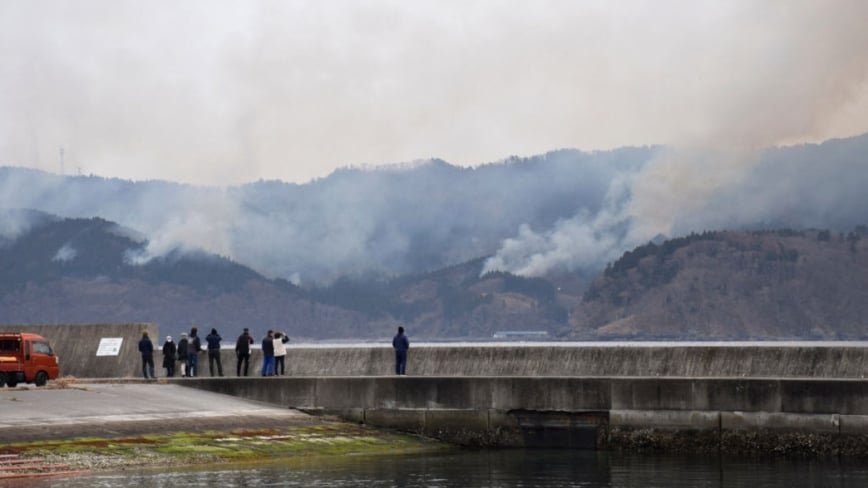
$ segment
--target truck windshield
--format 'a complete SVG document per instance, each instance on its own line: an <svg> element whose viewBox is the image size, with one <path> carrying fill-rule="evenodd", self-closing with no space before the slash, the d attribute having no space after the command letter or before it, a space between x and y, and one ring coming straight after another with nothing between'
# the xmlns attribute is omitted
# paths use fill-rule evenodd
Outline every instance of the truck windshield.
<svg viewBox="0 0 868 488"><path fill-rule="evenodd" d="M49 355L54 354L50 346L47 342L42 342L34 341L33 344L33 353L39 353Z"/></svg>

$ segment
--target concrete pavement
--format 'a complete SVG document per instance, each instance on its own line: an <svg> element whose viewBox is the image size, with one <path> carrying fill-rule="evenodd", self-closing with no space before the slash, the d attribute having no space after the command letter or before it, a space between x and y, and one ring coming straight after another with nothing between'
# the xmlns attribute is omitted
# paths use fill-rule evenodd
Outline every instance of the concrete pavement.
<svg viewBox="0 0 868 488"><path fill-rule="evenodd" d="M216 393L188 388L173 384L150 383L92 384L71 384L65 389L26 387L0 389L0 443L93 436L110 437L167 432L188 432L245 428L266 428L322 421L298 411Z"/></svg>

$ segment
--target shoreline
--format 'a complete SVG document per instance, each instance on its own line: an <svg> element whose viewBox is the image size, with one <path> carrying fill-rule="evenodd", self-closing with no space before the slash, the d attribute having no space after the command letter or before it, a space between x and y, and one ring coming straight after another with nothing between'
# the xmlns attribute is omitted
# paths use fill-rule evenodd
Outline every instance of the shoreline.
<svg viewBox="0 0 868 488"><path fill-rule="evenodd" d="M455 446L428 438L334 420L323 420L315 423L267 428L239 428L220 430L132 435L116 437L76 437L63 439L8 443L0 443L0 455L16 455L23 460L39 460L48 465L63 465L76 474L94 473L145 469L267 464L277 462L307 462L345 456L386 456L438 453L459 449Z"/></svg>

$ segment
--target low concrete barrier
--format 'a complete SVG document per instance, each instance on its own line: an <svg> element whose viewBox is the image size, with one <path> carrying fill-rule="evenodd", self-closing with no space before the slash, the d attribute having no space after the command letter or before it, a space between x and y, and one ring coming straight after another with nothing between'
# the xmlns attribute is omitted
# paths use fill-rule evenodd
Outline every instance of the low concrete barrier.
<svg viewBox="0 0 868 488"><path fill-rule="evenodd" d="M232 378L187 380L183 385L308 411L337 415L348 420L420 433L468 445L527 446L601 448L753 451L756 445L774 446L775 450L854 454L868 454L868 381L839 379L597 378L559 377L539 378L513 377L321 377L246 379Z"/></svg>

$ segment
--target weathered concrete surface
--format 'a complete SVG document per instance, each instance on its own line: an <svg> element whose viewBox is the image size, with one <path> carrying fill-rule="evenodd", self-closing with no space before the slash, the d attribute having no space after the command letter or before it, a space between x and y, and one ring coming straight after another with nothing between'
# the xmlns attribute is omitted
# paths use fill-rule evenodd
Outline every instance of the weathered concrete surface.
<svg viewBox="0 0 868 488"><path fill-rule="evenodd" d="M168 384L79 384L63 389L24 387L0 389L0 404L2 411L0 418L0 444L46 439L56 439L80 437L113 437L162 432L193 432L219 429L285 426L289 423L304 423L317 422L315 418L297 411L225 395Z"/></svg>
<svg viewBox="0 0 868 488"><path fill-rule="evenodd" d="M695 378L709 377L748 378L862 378L868 370L868 344L847 342L833 343L769 343L577 343L413 344L409 353L408 372L412 376L600 377L672 377ZM62 374L85 378L117 378L141 376L141 366L137 346L142 330L148 329L156 347L161 347L164 341L158 324L96 324L82 325L0 326L0 330L26 330L41 334L50 339L61 359ZM291 376L387 376L393 374L394 356L389 345L310 345L290 343L286 360L286 373ZM225 376L236 376L235 335L225 331L221 359ZM96 358L96 349L102 337L122 337L124 341L120 356ZM258 376L261 369L261 351L254 348L249 367L250 376ZM200 353L200 376L210 376L207 354ZM158 376L163 376L161 352L154 356ZM255 338L257 348L262 338Z"/></svg>
<svg viewBox="0 0 868 488"><path fill-rule="evenodd" d="M138 350L138 343L144 330L148 330L150 336L155 345L161 344L159 324L134 323L128 324L58 325L1 325L0 332L30 332L38 334L48 339L59 358L61 376L74 376L80 378L108 378L141 377L141 356ZM96 356L101 338L123 338L121 348L118 356ZM161 356L158 352L155 357L156 367L160 367Z"/></svg>
<svg viewBox="0 0 868 488"><path fill-rule="evenodd" d="M767 449L779 437L783 449L802 452L868 454L868 405L859 396L868 383L862 380L805 379L655 378L393 377L356 377L221 379L200 378L184 381L183 385L301 409L336 414L349 420L420 433L469 445L532 446L597 448L754 451ZM804 399L797 392L814 392Z"/></svg>
<svg viewBox="0 0 868 488"><path fill-rule="evenodd" d="M579 411L596 410L653 411L737 411L770 413L868 415L868 402L860 393L868 393L868 380L803 379L633 378L612 378L440 377L380 376L376 377L344 377L196 378L183 380L183 385L250 399L300 408L347 409L467 409ZM815 396L803 397L798 392L811 392Z"/></svg>
<svg viewBox="0 0 868 488"><path fill-rule="evenodd" d="M868 343L755 342L751 343L544 343L494 344L412 344L409 352L407 373L414 376L560 376L697 377L836 378L862 378L868 371ZM287 358L287 373L291 376L373 376L394 374L394 354L388 345L353 346L337 345L297 345L290 343ZM231 363L233 376L235 361L233 351L225 351L223 361ZM256 367L261 364L257 356Z"/></svg>

